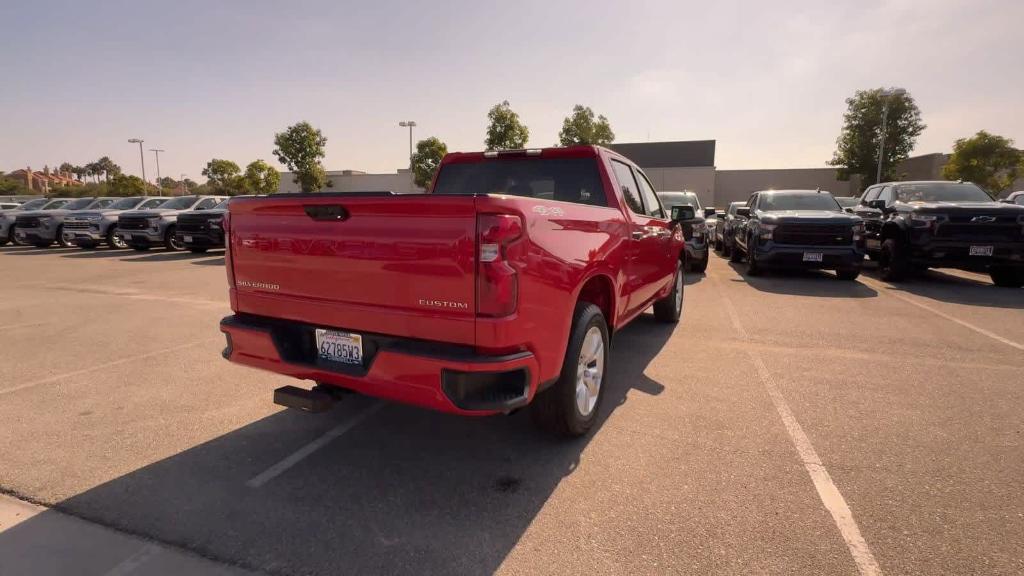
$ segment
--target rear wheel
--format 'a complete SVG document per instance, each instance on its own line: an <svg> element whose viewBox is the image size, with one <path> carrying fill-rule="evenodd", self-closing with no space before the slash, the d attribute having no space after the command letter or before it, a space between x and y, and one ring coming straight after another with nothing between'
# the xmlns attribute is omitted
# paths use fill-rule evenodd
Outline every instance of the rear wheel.
<svg viewBox="0 0 1024 576"><path fill-rule="evenodd" d="M26 244L18 239L15 233L15 228L16 227L12 226L9 235L9 239L12 244L16 246L22 246Z"/></svg>
<svg viewBox="0 0 1024 576"><path fill-rule="evenodd" d="M176 236L176 226L169 226L166 233L164 245L167 249L173 251L183 251L185 248L183 242L179 241Z"/></svg>
<svg viewBox="0 0 1024 576"><path fill-rule="evenodd" d="M603 378L606 373L609 340L606 321L600 309L589 302L579 302L574 311L571 331L560 377L552 387L537 395L531 406L531 417L537 426L554 434L573 437L585 435L592 427L597 418L603 394Z"/></svg>
<svg viewBox="0 0 1024 576"><path fill-rule="evenodd" d="M740 248L736 243L734 238L732 242L728 247L729 255L730 262L737 263L741 262L743 258L743 253Z"/></svg>
<svg viewBox="0 0 1024 576"><path fill-rule="evenodd" d="M683 304L684 290L684 270L681 262L676 265L676 272L673 281L673 287L668 296L656 302L653 307L655 317L658 321L668 323L675 323L679 321L681 314Z"/></svg>
<svg viewBox="0 0 1024 576"><path fill-rule="evenodd" d="M690 271L698 273L702 273L706 271L709 261L710 250L706 250L704 255L702 259L694 261L690 264Z"/></svg>
<svg viewBox="0 0 1024 576"><path fill-rule="evenodd" d="M999 287L1018 288L1024 286L1024 270L1015 268L1005 267L994 267L990 269L990 276L994 284Z"/></svg>
<svg viewBox="0 0 1024 576"><path fill-rule="evenodd" d="M892 238L886 240L882 243L881 250L878 260L879 274L882 280L892 282L897 282L905 279L909 268L905 252L896 240Z"/></svg>

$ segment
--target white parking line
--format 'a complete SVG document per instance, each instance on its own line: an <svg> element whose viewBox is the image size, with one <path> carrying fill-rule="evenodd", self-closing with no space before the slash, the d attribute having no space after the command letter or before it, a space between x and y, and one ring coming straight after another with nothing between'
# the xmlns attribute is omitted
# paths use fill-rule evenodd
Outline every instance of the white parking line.
<svg viewBox="0 0 1024 576"><path fill-rule="evenodd" d="M786 401L776 385L760 354L756 350L748 349L746 351L757 369L758 375L783 423L786 430L823 504L831 515L861 575L866 576L878 576L882 574L880 567L863 537L848 505L836 486L809 439L796 419ZM749 340L748 334L741 322L738 314L725 292L719 289L724 305L733 325L743 340Z"/></svg>
<svg viewBox="0 0 1024 576"><path fill-rule="evenodd" d="M219 341L221 339L217 338L215 339L205 339L158 350L153 352L142 354L121 359L70 372L55 375L4 389L0 389L0 395L14 392L40 385L51 383L59 380L92 372L128 363L153 357L166 355L168 353L203 344L207 344L211 342Z"/></svg>
<svg viewBox="0 0 1024 576"><path fill-rule="evenodd" d="M137 569L162 551L161 547L152 543L147 543L139 550L115 566L104 575L107 576L126 576L134 573Z"/></svg>
<svg viewBox="0 0 1024 576"><path fill-rule="evenodd" d="M865 283L871 285L877 289L884 289L884 293L908 303L988 337L1017 349L1024 351L1024 344L1013 341L987 330L926 305L915 300L883 284L873 280L863 279Z"/></svg>
<svg viewBox="0 0 1024 576"><path fill-rule="evenodd" d="M324 434L246 482L245 485L250 488L259 488L271 480L283 473L332 441L343 435L380 409L384 402L376 401L348 420L331 429Z"/></svg>

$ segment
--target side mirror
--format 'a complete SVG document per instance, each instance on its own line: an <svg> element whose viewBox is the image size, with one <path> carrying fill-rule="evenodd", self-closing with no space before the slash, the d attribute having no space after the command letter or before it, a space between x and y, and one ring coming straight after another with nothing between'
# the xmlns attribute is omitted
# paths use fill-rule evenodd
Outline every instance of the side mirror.
<svg viewBox="0 0 1024 576"><path fill-rule="evenodd" d="M671 219L676 222L695 219L696 213L694 207L687 205L678 205L672 207L671 214Z"/></svg>
<svg viewBox="0 0 1024 576"><path fill-rule="evenodd" d="M717 215L716 214L714 207L705 207L704 210L704 217L707 218Z"/></svg>
<svg viewBox="0 0 1024 576"><path fill-rule="evenodd" d="M867 202L867 207L874 209L884 211L886 207L886 200L876 199Z"/></svg>
<svg viewBox="0 0 1024 576"><path fill-rule="evenodd" d="M750 218L750 207L743 206L736 209L736 216L746 218Z"/></svg>

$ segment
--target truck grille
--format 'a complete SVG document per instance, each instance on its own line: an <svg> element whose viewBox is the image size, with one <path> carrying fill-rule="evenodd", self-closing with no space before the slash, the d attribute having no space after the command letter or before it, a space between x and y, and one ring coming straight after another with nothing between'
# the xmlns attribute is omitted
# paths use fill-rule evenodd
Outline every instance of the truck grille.
<svg viewBox="0 0 1024 576"><path fill-rule="evenodd" d="M938 238L952 239L998 241L1015 241L1021 239L1021 226L1014 221L1012 224L1005 224L1000 222L979 224L975 223L941 223L936 229L934 236Z"/></svg>
<svg viewBox="0 0 1024 576"><path fill-rule="evenodd" d="M15 225L19 228L25 229L26 228L35 228L39 227L40 222L38 217L34 216L20 216L16 218Z"/></svg>
<svg viewBox="0 0 1024 576"><path fill-rule="evenodd" d="M121 230L145 230L148 226L148 219L144 217L127 217L123 216L118 219L118 228Z"/></svg>
<svg viewBox="0 0 1024 576"><path fill-rule="evenodd" d="M212 219L217 219L223 217L219 214L213 214L191 215L183 214L178 217L176 225L178 232L189 233L202 233L208 231L207 223Z"/></svg>
<svg viewBox="0 0 1024 576"><path fill-rule="evenodd" d="M90 226L89 222L85 221L79 221L65 220L63 227L65 231L80 230L88 230Z"/></svg>
<svg viewBox="0 0 1024 576"><path fill-rule="evenodd" d="M839 225L833 224L782 224L777 227L773 234L774 243L783 244L818 246L841 246L853 244L853 237L852 226L848 224Z"/></svg>

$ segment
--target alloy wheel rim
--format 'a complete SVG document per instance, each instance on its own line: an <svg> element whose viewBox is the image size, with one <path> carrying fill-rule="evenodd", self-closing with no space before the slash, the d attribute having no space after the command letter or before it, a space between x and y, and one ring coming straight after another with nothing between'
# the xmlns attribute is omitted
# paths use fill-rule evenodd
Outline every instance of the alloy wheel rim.
<svg viewBox="0 0 1024 576"><path fill-rule="evenodd" d="M127 243L117 236L113 235L110 242L114 248L127 248Z"/></svg>
<svg viewBox="0 0 1024 576"><path fill-rule="evenodd" d="M576 383L576 405L580 414L585 417L589 416L595 409L599 396L603 378L605 353L603 335L598 326L590 326L584 337L578 361Z"/></svg>
<svg viewBox="0 0 1024 576"><path fill-rule="evenodd" d="M675 283L675 307L677 311L681 311L683 295L683 275L681 269L677 271Z"/></svg>

